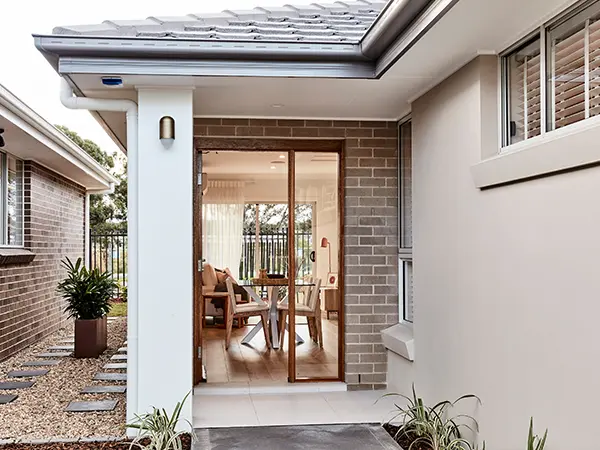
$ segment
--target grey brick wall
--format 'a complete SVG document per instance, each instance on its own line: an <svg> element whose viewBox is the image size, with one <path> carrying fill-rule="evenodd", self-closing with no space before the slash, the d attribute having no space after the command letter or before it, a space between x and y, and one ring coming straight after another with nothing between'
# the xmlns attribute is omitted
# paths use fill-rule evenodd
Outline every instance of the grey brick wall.
<svg viewBox="0 0 600 450"><path fill-rule="evenodd" d="M37 255L32 263L0 267L0 361L53 332L66 322L66 317L63 312L63 303L56 293L57 284L64 274L64 270L60 267L60 261L65 255L71 258L84 257L84 212L85 192L83 188L43 167L31 162L25 162L24 175L25 204L24 229L25 247Z"/></svg>
<svg viewBox="0 0 600 450"><path fill-rule="evenodd" d="M345 193L344 230L345 268L345 379L350 389L370 389L386 387L386 353L381 341L380 331L398 322L399 314L398 289L397 233L398 217L398 179L397 124L392 122L260 119L195 119L194 135L198 137L226 137L311 139L320 138L345 140L345 170L344 177Z"/></svg>

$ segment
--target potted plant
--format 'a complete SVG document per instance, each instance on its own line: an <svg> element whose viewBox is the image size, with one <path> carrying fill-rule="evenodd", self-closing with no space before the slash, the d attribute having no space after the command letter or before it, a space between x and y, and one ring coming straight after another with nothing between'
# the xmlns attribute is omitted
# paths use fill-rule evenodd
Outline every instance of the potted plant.
<svg viewBox="0 0 600 450"><path fill-rule="evenodd" d="M74 354L76 358L96 358L107 349L107 325L106 316L110 309L110 301L117 286L108 272L101 272L97 269L88 270L83 263L82 258L78 259L74 265L68 257L61 263L67 270L67 277L58 286L58 291L68 303L65 309L70 318L75 318L75 350Z"/></svg>

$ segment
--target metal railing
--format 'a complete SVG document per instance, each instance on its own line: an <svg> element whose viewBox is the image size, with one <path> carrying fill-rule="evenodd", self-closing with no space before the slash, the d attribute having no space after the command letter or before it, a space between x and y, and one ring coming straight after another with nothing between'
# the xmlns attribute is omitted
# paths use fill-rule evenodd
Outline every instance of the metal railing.
<svg viewBox="0 0 600 450"><path fill-rule="evenodd" d="M127 285L127 233L91 233L89 246L90 250L89 257L89 268L97 268L102 272L106 271L111 273L113 279L119 283L123 287Z"/></svg>

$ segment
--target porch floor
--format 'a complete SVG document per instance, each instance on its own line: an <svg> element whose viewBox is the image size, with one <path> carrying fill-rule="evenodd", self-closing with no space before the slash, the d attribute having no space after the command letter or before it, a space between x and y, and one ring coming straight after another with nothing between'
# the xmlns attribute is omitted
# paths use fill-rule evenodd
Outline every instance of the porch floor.
<svg viewBox="0 0 600 450"><path fill-rule="evenodd" d="M206 395L202 393L202 388L197 388L193 401L193 427L201 428L295 425L366 423L380 423L389 417L394 408L394 397L380 398L388 392L382 390L374 391L332 391L307 392L291 391L279 394L251 393Z"/></svg>

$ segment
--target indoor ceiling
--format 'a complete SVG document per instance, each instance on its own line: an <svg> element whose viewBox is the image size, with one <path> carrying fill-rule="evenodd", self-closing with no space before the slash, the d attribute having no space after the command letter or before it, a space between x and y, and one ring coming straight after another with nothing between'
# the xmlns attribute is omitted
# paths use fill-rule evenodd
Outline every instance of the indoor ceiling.
<svg viewBox="0 0 600 450"><path fill-rule="evenodd" d="M410 102L438 83L479 54L497 54L541 25L540 18L548 19L576 0L459 0L453 8L435 25L379 80L341 79L216 77L166 77L123 76L123 88L111 90L103 87L98 75L72 75L73 80L86 96L136 99L135 86L175 85L194 87L194 115L206 117L258 117L396 120L410 112ZM103 112L102 116L121 142L125 142L125 119L123 114Z"/></svg>

